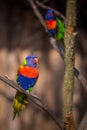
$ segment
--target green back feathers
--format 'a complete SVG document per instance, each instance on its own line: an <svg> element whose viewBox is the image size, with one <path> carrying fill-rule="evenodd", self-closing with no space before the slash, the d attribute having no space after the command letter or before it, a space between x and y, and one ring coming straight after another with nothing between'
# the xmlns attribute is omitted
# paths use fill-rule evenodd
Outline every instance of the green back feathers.
<svg viewBox="0 0 87 130"><path fill-rule="evenodd" d="M64 36L65 28L63 22L59 19L57 18L58 27L57 31L57 35L54 37L59 40L63 40L64 42Z"/></svg>

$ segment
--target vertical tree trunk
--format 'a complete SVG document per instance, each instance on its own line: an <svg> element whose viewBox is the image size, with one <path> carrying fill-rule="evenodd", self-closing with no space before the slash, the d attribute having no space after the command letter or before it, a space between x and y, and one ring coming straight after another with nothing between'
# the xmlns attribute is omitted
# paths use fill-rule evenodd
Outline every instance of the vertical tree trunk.
<svg viewBox="0 0 87 130"><path fill-rule="evenodd" d="M72 109L73 99L74 83L74 63L75 59L74 55L75 51L74 53L75 39L76 35L75 31L76 21L76 0L67 0L66 18L66 26L65 37L64 41L65 47L65 66L66 64L65 75L64 83L63 92L63 118L65 126L65 129L68 130L74 130L73 118Z"/></svg>

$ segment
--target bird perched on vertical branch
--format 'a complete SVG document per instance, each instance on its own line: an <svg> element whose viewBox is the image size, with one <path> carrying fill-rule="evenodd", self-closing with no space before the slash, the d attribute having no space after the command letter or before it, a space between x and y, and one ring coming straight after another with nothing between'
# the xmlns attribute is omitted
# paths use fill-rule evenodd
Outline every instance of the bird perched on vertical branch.
<svg viewBox="0 0 87 130"><path fill-rule="evenodd" d="M56 15L52 9L49 9L46 14L45 16L45 20L46 26L49 32L49 34L50 32L52 36L58 40L60 40L64 41L64 36L65 28L63 23Z"/></svg>
<svg viewBox="0 0 87 130"><path fill-rule="evenodd" d="M17 72L17 76L16 80L19 86L20 85L25 91L29 90L27 91L32 92L32 88L33 88L38 78L39 74L37 67L38 59L36 56L30 55L31 56L27 56L23 62L19 67ZM15 117L17 113L18 117L19 115L24 108L25 108L28 103L28 99L26 95L18 91L17 91L14 99L13 106L14 111L13 120Z"/></svg>

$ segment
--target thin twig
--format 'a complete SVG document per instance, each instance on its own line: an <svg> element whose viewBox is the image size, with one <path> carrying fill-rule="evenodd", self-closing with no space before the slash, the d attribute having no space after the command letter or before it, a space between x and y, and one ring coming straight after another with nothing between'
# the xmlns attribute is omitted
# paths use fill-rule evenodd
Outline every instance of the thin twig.
<svg viewBox="0 0 87 130"><path fill-rule="evenodd" d="M51 0L45 0L41 2L43 3L44 4L50 1Z"/></svg>
<svg viewBox="0 0 87 130"><path fill-rule="evenodd" d="M56 10L50 7L45 5L41 2L40 2L37 0L35 0L36 4L42 8L47 10L52 9L57 16L60 17L65 23L65 16Z"/></svg>
<svg viewBox="0 0 87 130"><path fill-rule="evenodd" d="M87 111L86 111L83 118L82 119L79 126L78 130L86 130L87 128Z"/></svg>
<svg viewBox="0 0 87 130"><path fill-rule="evenodd" d="M60 41L58 39L58 41L54 38L53 37L49 37L50 42L52 46L60 55L64 62L65 55L65 51L64 44Z"/></svg>
<svg viewBox="0 0 87 130"><path fill-rule="evenodd" d="M16 89L16 90L21 92L25 94L26 96L27 94L28 99L35 104L40 108L46 112L48 113L48 114L51 118L56 124L59 129L60 127L60 130L62 130L62 128L52 113L53 112L50 112L46 104L47 103L45 103L36 95L35 94L26 92L22 87L17 84L16 83L5 76L0 76L0 80L7 84L5 87L7 87L7 85L8 85L13 88Z"/></svg>
<svg viewBox="0 0 87 130"><path fill-rule="evenodd" d="M87 89L87 81L85 77L75 68L74 67L74 71L75 75L79 80L85 89L86 91Z"/></svg>
<svg viewBox="0 0 87 130"><path fill-rule="evenodd" d="M39 17L40 22L44 28L47 33L48 31L44 22L43 16L42 16L37 8L37 7L33 0L28 0L28 1L32 8L34 12L37 17L38 19Z"/></svg>

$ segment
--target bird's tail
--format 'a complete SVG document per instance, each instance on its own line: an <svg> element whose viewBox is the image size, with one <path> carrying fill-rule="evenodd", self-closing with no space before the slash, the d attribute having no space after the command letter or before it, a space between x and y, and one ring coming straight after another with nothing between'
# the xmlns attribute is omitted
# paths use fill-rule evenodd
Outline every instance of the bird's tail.
<svg viewBox="0 0 87 130"><path fill-rule="evenodd" d="M17 113L18 112L14 112L12 120L14 120Z"/></svg>
<svg viewBox="0 0 87 130"><path fill-rule="evenodd" d="M26 106L28 104L28 100L26 95L18 91L17 90L16 96L15 96L13 104L14 114L12 119L14 120L16 115L18 115L19 116L21 112Z"/></svg>

